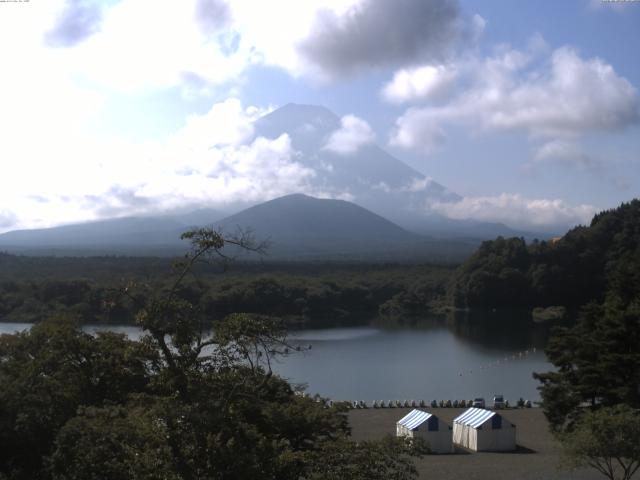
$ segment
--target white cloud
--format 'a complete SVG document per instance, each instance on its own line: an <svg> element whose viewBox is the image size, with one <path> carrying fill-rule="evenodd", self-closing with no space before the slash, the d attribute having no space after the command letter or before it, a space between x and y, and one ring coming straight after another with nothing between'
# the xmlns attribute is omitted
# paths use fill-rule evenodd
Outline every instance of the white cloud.
<svg viewBox="0 0 640 480"><path fill-rule="evenodd" d="M0 144L0 157L14 160L6 163L0 181L0 205L10 206L10 212L3 212L0 230L39 227L111 216L143 214L188 205L212 205L223 206L233 202L255 202L294 192L317 194L310 182L316 172L300 163L287 134L274 139L257 138L247 143L253 132L252 121L263 112L259 109L245 108L234 98L212 105L209 111L199 116L190 116L181 129L163 141L138 143L116 138L100 138L86 134L79 135L77 130L56 129L54 137L46 141L9 145L7 141Z"/></svg>
<svg viewBox="0 0 640 480"><path fill-rule="evenodd" d="M537 164L547 164L551 163L558 164L562 164L570 166L576 166L582 169L588 169L597 167L600 163L582 150L579 145L572 141L560 140L554 140L543 144L537 148L533 157L530 166Z"/></svg>
<svg viewBox="0 0 640 480"><path fill-rule="evenodd" d="M392 80L384 86L381 93L384 99L392 103L401 103L410 101L439 99L449 92L456 78L457 74L454 68L443 65L426 65L420 67L408 69L402 69L395 72Z"/></svg>
<svg viewBox="0 0 640 480"><path fill-rule="evenodd" d="M371 143L375 140L375 134L367 122L353 115L347 115L341 118L341 128L331 133L330 137L324 147L325 149L341 155L349 155L355 153L364 145Z"/></svg>
<svg viewBox="0 0 640 480"><path fill-rule="evenodd" d="M471 30L470 34L472 41L477 41L483 34L485 30L487 23L486 19L482 17L482 16L478 14L474 14L471 19L470 26L470 30Z"/></svg>
<svg viewBox="0 0 640 480"><path fill-rule="evenodd" d="M176 133L174 141L196 148L206 149L222 145L239 144L243 142L253 135L253 121L261 115L262 111L254 109L243 109L240 100L232 97L222 102L213 105L209 111L202 115L191 115L187 117L185 125Z"/></svg>
<svg viewBox="0 0 640 480"><path fill-rule="evenodd" d="M427 152L431 152L436 148L444 143L446 139L446 135L443 128L439 124L439 119L435 117L428 111L422 110L418 108L410 108L400 117L395 121L395 127L390 136L389 144L395 146L407 149L419 149Z"/></svg>
<svg viewBox="0 0 640 480"><path fill-rule="evenodd" d="M18 222L18 219L14 212L4 208L0 210L0 230L10 228Z"/></svg>
<svg viewBox="0 0 640 480"><path fill-rule="evenodd" d="M262 64L283 68L291 74L315 79L319 66L299 51L298 46L309 37L320 13L346 18L356 7L367 11L377 8L379 1L368 5L368 0L326 0L322 2L301 2L297 0L274 0L270 2L256 2L252 0L164 0L151 3L144 0L123 0L108 3L95 0L49 0L26 5L3 6L0 30L3 72L12 70L11 60L41 65L43 58L55 56L54 70L96 88L131 93L145 92L180 87L188 96L213 94L216 88L239 81L246 70L253 65ZM35 76L46 89L46 74Z"/></svg>
<svg viewBox="0 0 640 480"><path fill-rule="evenodd" d="M224 146L220 148L194 149L188 144L182 144L167 151L158 152L161 159L182 151L183 155L180 162L175 164L167 164L167 168L150 177L146 176L137 179L137 189L141 196L156 199L163 207L174 206L174 202L189 203L205 203L222 205L234 202L262 201L288 193L299 191L309 191L308 180L315 175L314 171L297 162L288 135L284 134L276 139L257 138L250 144Z"/></svg>
<svg viewBox="0 0 640 480"><path fill-rule="evenodd" d="M424 148L434 143L432 139L442 140L444 136L439 129L448 124L464 125L476 130L493 131L518 130L526 132L534 137L573 136L595 131L616 131L640 121L639 99L636 90L626 79L615 72L612 66L597 58L583 59L572 48L564 47L554 51L548 61L540 66L535 57L545 49L536 48L528 52L506 49L497 55L482 60L472 59L458 66L470 86L450 102L441 106L408 109L396 122L396 128L391 136L391 144L406 148ZM427 141L423 137L423 131L427 136Z"/></svg>
<svg viewBox="0 0 640 480"><path fill-rule="evenodd" d="M297 76L308 73L310 65L299 53L296 46L308 36L317 13L322 8L340 15L361 0L327 0L321 5L316 2L293 0L274 0L267 2L257 2L253 0L234 0L228 3L231 9L232 24L228 28L236 31L240 35L242 48L251 53L254 62L280 67Z"/></svg>
<svg viewBox="0 0 640 480"><path fill-rule="evenodd" d="M579 224L588 224L598 209L593 206L584 204L576 206L572 206L559 199L529 199L517 194L503 193L497 196L465 197L456 202L435 202L428 205L429 210L446 216L450 218L462 220L469 219L492 222L501 222L515 228L532 229L538 228L551 229L562 229Z"/></svg>
<svg viewBox="0 0 640 480"><path fill-rule="evenodd" d="M115 2L101 2L97 0L49 0L25 5L3 7L0 29L4 41L0 48L5 68L7 56L19 54L20 59L33 59L36 65L53 50L58 51L56 68L70 77L103 89L134 93L179 87L188 95L210 95L218 88L239 80L250 66L260 64L281 67L294 76L303 75L312 80L333 77L338 70L366 70L372 67L403 64L404 60L437 57L458 35L458 8L455 0L324 0L320 2L301 2L297 0L274 0L270 2L256 2L252 0L166 0L150 3L144 0L122 0ZM339 39L330 32L338 24L326 23L328 17L339 22Z"/></svg>
<svg viewBox="0 0 640 480"><path fill-rule="evenodd" d="M76 71L97 84L127 92L169 88L175 86L182 86L186 79L195 78L213 85L218 85L236 78L254 61L251 51L244 45L239 45L235 51L229 53L224 47L224 35L202 28L202 20L211 25L210 17L198 18L197 13L202 13L202 2L197 0L163 1L153 3L137 0L123 0L104 12L100 31L68 52Z"/></svg>
<svg viewBox="0 0 640 480"><path fill-rule="evenodd" d="M104 10L104 6L95 0L66 0L64 7L59 13L52 28L45 33L44 39L47 44L57 47L69 47L79 43L94 34L100 29Z"/></svg>
<svg viewBox="0 0 640 480"><path fill-rule="evenodd" d="M405 186L400 191L415 192L426 191L431 187L434 182L432 178L428 177L422 178L414 178Z"/></svg>

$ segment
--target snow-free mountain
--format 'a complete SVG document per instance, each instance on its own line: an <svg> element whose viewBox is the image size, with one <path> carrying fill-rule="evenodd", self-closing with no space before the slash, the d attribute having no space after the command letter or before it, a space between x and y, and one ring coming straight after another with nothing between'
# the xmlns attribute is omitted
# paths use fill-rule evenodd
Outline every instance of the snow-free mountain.
<svg viewBox="0 0 640 480"><path fill-rule="evenodd" d="M434 239L410 232L375 213L348 201L329 199L319 199L301 194L292 194L257 205L217 221L205 221L199 225L213 226L222 231L225 236L233 236L242 231L250 230L253 238L259 242L266 241L268 246L266 259L279 260L285 259L302 260L335 259L460 261L475 249L474 242ZM31 254L84 255L109 254L149 255L173 255L183 253L189 245L179 239L180 233L195 225L188 225L171 218L125 218L36 230L10 232L0 236L0 249L11 252ZM258 259L255 255L248 254L244 258ZM232 249L230 255L242 253Z"/></svg>
<svg viewBox="0 0 640 480"><path fill-rule="evenodd" d="M213 209L201 209L178 214L149 217L129 217L103 220L39 229L13 231L0 235L0 248L10 252L40 254L79 254L83 255L125 253L130 254L175 253L176 247L183 248L179 240L180 234L191 227L211 224L225 215Z"/></svg>
<svg viewBox="0 0 640 480"><path fill-rule="evenodd" d="M451 260L463 257L473 249L471 244L464 242L454 242L446 244L408 231L388 220L362 207L348 201L329 199L319 199L300 194L292 194L263 203L216 222L217 226L225 232L232 232L244 225L250 225L255 238L269 240L269 257L306 259L321 258L356 258L369 259L373 258L396 259L441 259Z"/></svg>

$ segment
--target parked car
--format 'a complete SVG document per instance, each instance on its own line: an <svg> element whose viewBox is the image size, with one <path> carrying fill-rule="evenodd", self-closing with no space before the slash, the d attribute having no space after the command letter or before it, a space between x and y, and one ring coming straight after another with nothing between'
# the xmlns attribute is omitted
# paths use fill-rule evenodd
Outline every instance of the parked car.
<svg viewBox="0 0 640 480"><path fill-rule="evenodd" d="M496 409L501 409L505 408L505 403L503 395L495 395L493 398L493 408Z"/></svg>
<svg viewBox="0 0 640 480"><path fill-rule="evenodd" d="M473 405L471 405L475 408L485 408L485 402L484 398L475 398L473 401Z"/></svg>

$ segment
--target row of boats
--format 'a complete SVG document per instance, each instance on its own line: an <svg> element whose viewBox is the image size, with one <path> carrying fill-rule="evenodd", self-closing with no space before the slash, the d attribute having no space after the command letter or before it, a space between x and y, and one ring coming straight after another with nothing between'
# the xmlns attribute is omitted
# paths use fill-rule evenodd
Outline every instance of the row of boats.
<svg viewBox="0 0 640 480"><path fill-rule="evenodd" d="M369 404L362 400L346 401L348 408L353 409L382 408L424 408L428 407L435 408L466 408L474 406L474 400L432 400L429 404L423 400L415 401L417 400L390 400L387 402L383 400L375 400ZM529 400L524 400L520 399L517 403L516 407L522 407L531 408L533 403ZM331 407L335 403L331 400L327 400L327 406ZM504 404L504 408L511 408L508 401Z"/></svg>

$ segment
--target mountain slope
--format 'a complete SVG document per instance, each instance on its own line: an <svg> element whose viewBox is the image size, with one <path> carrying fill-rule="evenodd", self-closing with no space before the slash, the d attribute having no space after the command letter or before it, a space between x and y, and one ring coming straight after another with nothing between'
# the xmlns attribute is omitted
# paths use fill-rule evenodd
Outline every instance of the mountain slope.
<svg viewBox="0 0 640 480"><path fill-rule="evenodd" d="M216 223L226 229L235 225L248 225L258 234L266 234L274 237L292 239L315 239L325 237L335 239L351 239L361 241L381 240L390 241L399 241L416 240L418 236L409 232L380 216L360 206L343 200L319 199L301 194L291 194L249 208Z"/></svg>
<svg viewBox="0 0 640 480"><path fill-rule="evenodd" d="M513 230L504 225L470 220L452 220L429 211L428 205L434 202L454 202L460 200L460 196L396 158L372 143L361 146L355 153L339 154L325 148L332 133L341 128L341 119L323 106L288 104L256 120L254 135L272 139L286 133L290 138L293 149L299 153L295 160L313 170L315 174L310 181L312 190L339 198L348 198L355 203L387 218L408 230L421 234L443 238L492 239L499 235L508 236L543 237Z"/></svg>
<svg viewBox="0 0 640 480"><path fill-rule="evenodd" d="M139 253L150 247L160 247L175 248L183 245L179 238L180 234L191 226L211 224L222 215L214 210L199 210L197 211L153 217L129 217L66 225L51 228L13 231L0 235L0 248L15 252L36 253L58 252L67 254L72 252L79 253Z"/></svg>
<svg viewBox="0 0 640 480"><path fill-rule="evenodd" d="M325 148L332 133L341 128L340 119L324 107L305 105L289 104L255 121L255 136L263 136L267 138L276 138L286 132L291 139L292 147L301 154L296 160L315 171L316 175L311 185L319 191L339 196L349 195L354 202L395 221L395 217L405 214L422 215L427 200L450 201L458 200L460 197L386 152L374 144L363 145L355 152L347 154L339 154Z"/></svg>
<svg viewBox="0 0 640 480"><path fill-rule="evenodd" d="M156 217L132 217L68 225L46 229L14 231L0 235L0 250L16 253L43 255L91 255L120 254L148 256L181 254L187 246L179 238L181 233L191 227L213 225L232 235L238 228L251 230L257 240L269 240L268 256L275 259L332 259L405 260L416 259L423 260L460 261L471 253L476 243L435 240L409 232L386 219L356 204L341 200L319 199L300 194L292 194L251 207L217 222L212 217L213 211L207 210Z"/></svg>
<svg viewBox="0 0 640 480"><path fill-rule="evenodd" d="M315 198L300 194L292 194L252 207L217 222L217 226L229 234L238 228L250 228L256 239L270 241L269 255L273 257L347 257L407 258L414 256L436 258L439 252L448 259L459 258L470 252L473 247L465 243L438 242L407 231L386 219L362 207L347 201Z"/></svg>

